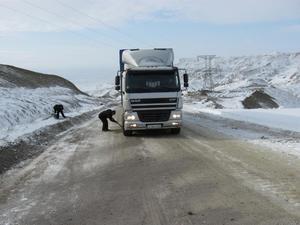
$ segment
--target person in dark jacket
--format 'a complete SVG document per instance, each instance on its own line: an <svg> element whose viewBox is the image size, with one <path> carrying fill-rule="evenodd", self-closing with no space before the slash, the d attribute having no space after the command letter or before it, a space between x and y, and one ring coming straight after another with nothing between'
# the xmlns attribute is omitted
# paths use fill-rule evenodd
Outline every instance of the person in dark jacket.
<svg viewBox="0 0 300 225"><path fill-rule="evenodd" d="M59 113L61 113L62 117L65 118L65 116L63 112L64 108L62 104L57 104L53 107L54 111L55 115L56 113L55 117L56 115L56 119L59 119Z"/></svg>
<svg viewBox="0 0 300 225"><path fill-rule="evenodd" d="M113 114L114 116L116 112L115 110L108 109L106 110L101 112L98 117L99 117L99 118L102 122L103 124L102 131L106 131L110 130L108 128L108 123L107 119L108 119L113 122L118 124L118 122L113 118Z"/></svg>

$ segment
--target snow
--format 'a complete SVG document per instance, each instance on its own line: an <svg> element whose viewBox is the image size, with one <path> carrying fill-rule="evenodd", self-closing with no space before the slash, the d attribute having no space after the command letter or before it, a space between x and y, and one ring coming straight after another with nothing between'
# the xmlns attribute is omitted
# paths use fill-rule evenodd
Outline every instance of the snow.
<svg viewBox="0 0 300 225"><path fill-rule="evenodd" d="M200 113L204 113L210 117L210 122L201 120L201 126L206 126L217 130L223 133L246 141L252 143L262 145L275 151L300 156L300 140L299 136L300 128L300 53L275 53L255 56L228 57L226 58L220 57L216 57L212 62L212 67L213 91L202 94L199 90L208 89L204 87L203 76L205 72L205 61L197 58L179 59L178 67L187 69L190 76L190 86L185 96L184 111L193 113L201 118ZM279 105L279 109L244 109L242 101L257 90L261 91L270 96ZM211 124L216 119L218 122Z"/></svg>
<svg viewBox="0 0 300 225"><path fill-rule="evenodd" d="M280 109L218 109L204 108L203 104L186 104L184 110L188 112L197 113L201 112L208 113L227 118L235 120L258 124L264 126L293 131L300 132L300 108Z"/></svg>
<svg viewBox="0 0 300 225"><path fill-rule="evenodd" d="M200 102L196 103L184 104L184 111L197 115L200 113L204 113L209 116L210 120L208 122L203 119L201 121L201 125L210 129L214 129L226 135L232 136L236 138L244 140L252 144L260 145L278 153L286 154L290 157L300 157L300 112L300 108L280 109L216 109L208 108ZM218 120L216 123L210 121ZM227 121L228 119L232 122Z"/></svg>
<svg viewBox="0 0 300 225"><path fill-rule="evenodd" d="M274 53L254 56L228 57L217 57L212 60L212 68L213 92L208 93L208 97L213 98L214 102L226 108L237 109L243 108L241 101L257 90L261 90L270 95L279 106L285 108L300 108L300 53ZM203 78L205 71L205 60L196 58L180 59L177 65L180 68L186 68L190 77L190 86L188 91L193 92L200 90L207 89L209 85L204 86Z"/></svg>
<svg viewBox="0 0 300 225"><path fill-rule="evenodd" d="M0 146L2 145L2 146L15 141L20 137L33 132L41 128L51 125L55 124L60 123L68 119L82 114L88 112L92 110L99 110L103 107L101 106L93 106L92 108L89 106L84 106L80 108L79 107L78 111L66 114L67 118L65 119L61 118L57 120L53 116L46 118L41 118L37 119L30 123L20 124L13 127L8 130L2 129L0 129L1 133Z"/></svg>
<svg viewBox="0 0 300 225"><path fill-rule="evenodd" d="M44 152L30 163L24 163L24 168L21 170L15 168L9 171L1 177L3 182L0 181L0 190L9 190L14 187L16 182L22 181L25 175L32 174L30 180L25 183L25 188L23 188L21 192L15 192L13 196L9 198L9 202L0 217L0 224L19 224L15 221L21 221L24 216L28 214L33 207L38 203L39 193L35 192L37 186L41 183L46 184L50 184L65 165L66 161L73 156L78 146L73 140L74 138L74 131L81 129L81 127L89 125L95 121L90 121L82 125L71 128L66 131L65 136L61 137L59 142L52 145ZM50 192L46 194L50 200L53 196L53 192ZM86 145L86 140L81 143ZM43 167L44 170L36 169Z"/></svg>
<svg viewBox="0 0 300 225"><path fill-rule="evenodd" d="M174 58L173 50L171 49L138 49L140 50L135 50L133 51L129 50L125 50L122 55L122 62L125 64L126 68L143 67L154 67L161 66L172 67Z"/></svg>
<svg viewBox="0 0 300 225"><path fill-rule="evenodd" d="M97 97L113 97L117 95L118 95L119 92L114 90L114 85L106 83L104 83L96 85L96 87L87 91L88 94Z"/></svg>
<svg viewBox="0 0 300 225"><path fill-rule="evenodd" d="M51 87L49 88L38 88L34 89L20 88L0 88L0 146L14 141L19 137L28 133L30 133L42 127L61 122L63 120L57 120L53 118L53 106L58 103L63 104L65 109L64 111L67 117L73 117L100 107L100 101L96 98L80 94L76 94L70 89L62 87Z"/></svg>

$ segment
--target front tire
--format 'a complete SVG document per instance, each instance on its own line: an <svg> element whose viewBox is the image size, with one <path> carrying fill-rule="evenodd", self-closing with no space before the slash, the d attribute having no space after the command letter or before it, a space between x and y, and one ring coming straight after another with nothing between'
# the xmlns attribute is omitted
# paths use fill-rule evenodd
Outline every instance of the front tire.
<svg viewBox="0 0 300 225"><path fill-rule="evenodd" d="M171 133L174 134L179 134L181 129L179 128L173 128L172 130L171 128Z"/></svg>
<svg viewBox="0 0 300 225"><path fill-rule="evenodd" d="M132 136L132 131L130 130L125 130L125 122L123 118L123 135L126 136Z"/></svg>
<svg viewBox="0 0 300 225"><path fill-rule="evenodd" d="M124 137L125 136L132 136L132 131L128 130L123 130Z"/></svg>

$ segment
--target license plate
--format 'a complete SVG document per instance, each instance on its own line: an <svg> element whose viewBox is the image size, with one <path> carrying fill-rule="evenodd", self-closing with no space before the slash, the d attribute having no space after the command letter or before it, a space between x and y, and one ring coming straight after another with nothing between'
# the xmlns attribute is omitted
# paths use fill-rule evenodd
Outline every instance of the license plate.
<svg viewBox="0 0 300 225"><path fill-rule="evenodd" d="M160 124L149 124L148 123L147 128L152 129L158 129L162 127L162 125Z"/></svg>

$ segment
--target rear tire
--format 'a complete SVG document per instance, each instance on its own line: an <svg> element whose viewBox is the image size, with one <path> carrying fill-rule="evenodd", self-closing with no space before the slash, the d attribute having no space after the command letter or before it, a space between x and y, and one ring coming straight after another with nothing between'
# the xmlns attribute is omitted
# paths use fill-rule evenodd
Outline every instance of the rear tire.
<svg viewBox="0 0 300 225"><path fill-rule="evenodd" d="M179 128L173 128L172 130L171 128L171 133L174 134L179 134L181 129Z"/></svg>

